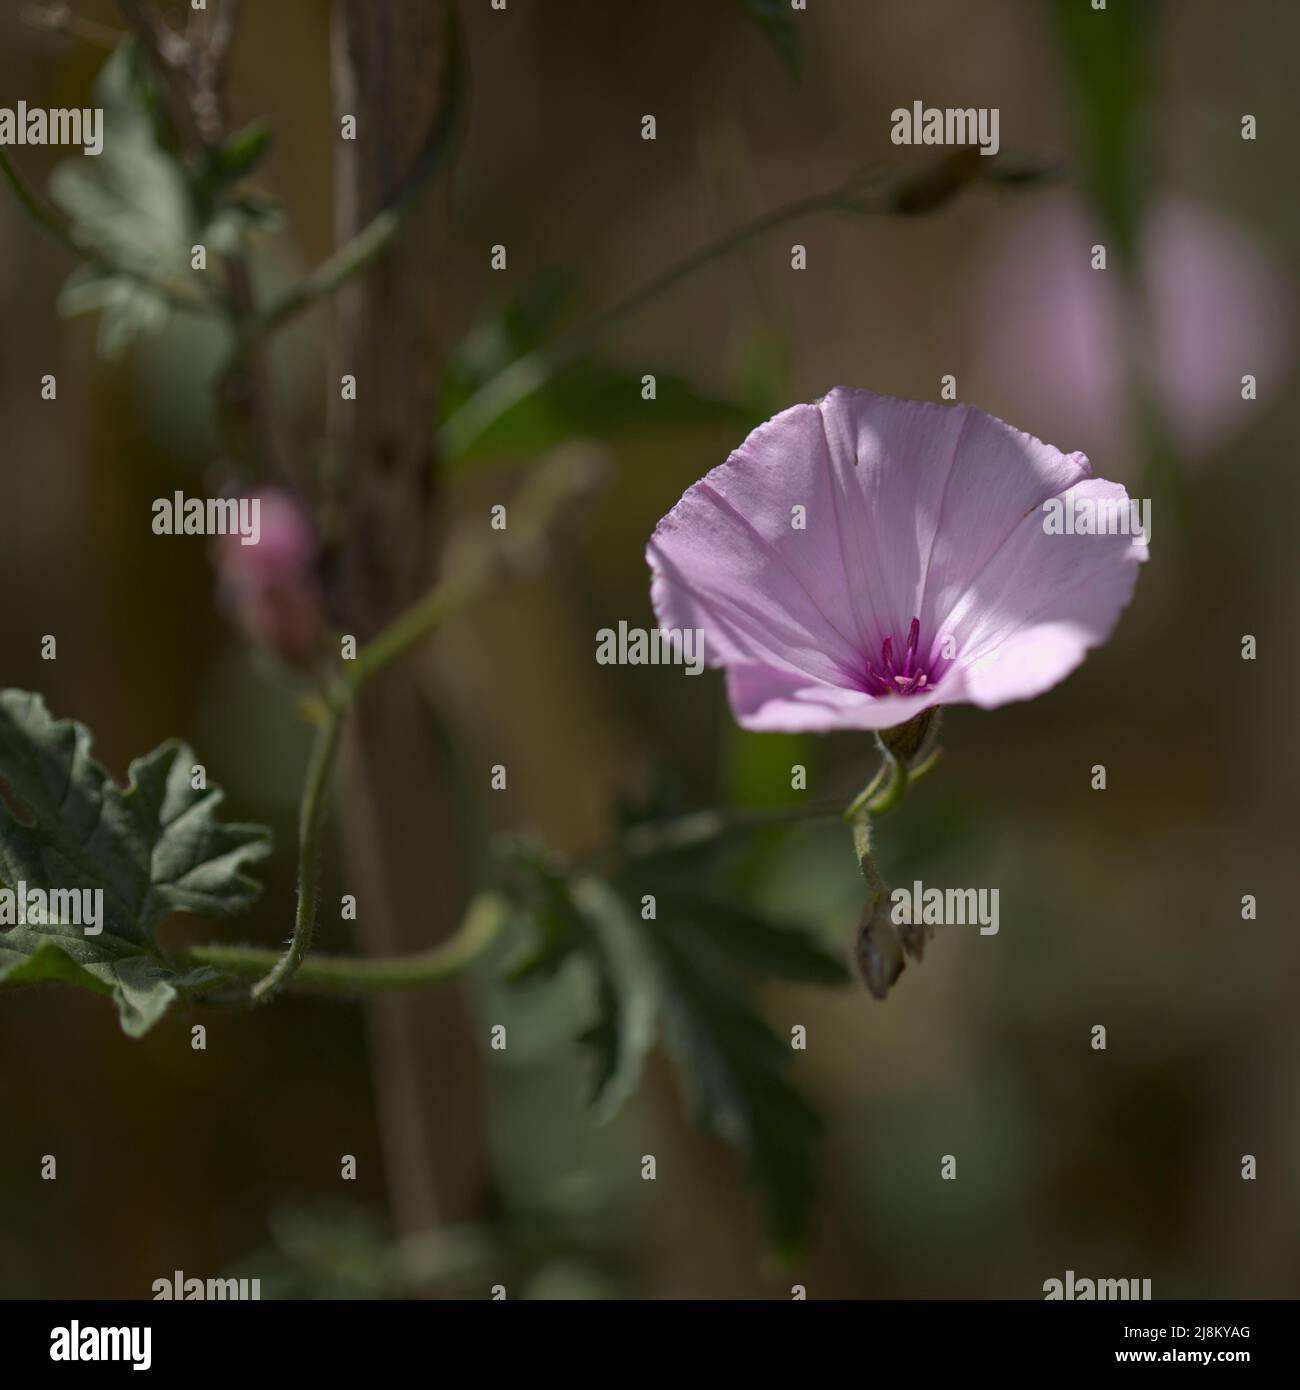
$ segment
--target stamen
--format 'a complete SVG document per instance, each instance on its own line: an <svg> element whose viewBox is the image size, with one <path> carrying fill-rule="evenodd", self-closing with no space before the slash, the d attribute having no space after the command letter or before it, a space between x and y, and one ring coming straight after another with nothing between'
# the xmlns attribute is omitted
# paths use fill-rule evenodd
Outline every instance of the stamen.
<svg viewBox="0 0 1300 1390"><path fill-rule="evenodd" d="M918 617L913 617L909 627L901 669L896 668L894 656L893 635L885 637L881 647L880 670L875 669L870 661L866 662L862 682L864 692L875 697L920 693L933 686L930 671L918 669L920 642L920 623Z"/></svg>
<svg viewBox="0 0 1300 1390"><path fill-rule="evenodd" d="M919 618L914 617L910 626L906 648L904 674L908 675L912 674L919 638Z"/></svg>

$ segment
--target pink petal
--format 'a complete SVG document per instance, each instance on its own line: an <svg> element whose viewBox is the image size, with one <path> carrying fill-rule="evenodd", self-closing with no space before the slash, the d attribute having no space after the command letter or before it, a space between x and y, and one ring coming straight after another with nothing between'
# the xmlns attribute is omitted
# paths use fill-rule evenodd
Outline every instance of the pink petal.
<svg viewBox="0 0 1300 1390"><path fill-rule="evenodd" d="M1132 595L1139 565L1148 558L1148 544L1128 535L1058 535L1044 532L1042 510L1027 515L952 609L944 627L954 637L963 698L985 708L1037 695L1055 685L1080 664L1087 650L1107 640ZM1065 498L1128 499L1123 486L1091 477L1063 493Z"/></svg>
<svg viewBox="0 0 1300 1390"><path fill-rule="evenodd" d="M821 684L808 684L791 675L766 666L733 664L727 671L727 697L738 723L746 729L761 732L827 732L837 730L875 730L906 722L932 705L947 702L942 692L909 696L905 699L876 699L858 691Z"/></svg>
<svg viewBox="0 0 1300 1390"><path fill-rule="evenodd" d="M819 514L825 525L834 515L835 474L817 407L801 404L759 427L729 459L691 487L656 528L646 554L653 573L651 598L662 628L702 628L705 632L705 658L709 665L754 663L816 683L841 686L852 681L859 665L861 623L854 595L864 589L861 573L856 587L839 545L810 543ZM809 531L791 527L792 507L799 502L809 507Z"/></svg>

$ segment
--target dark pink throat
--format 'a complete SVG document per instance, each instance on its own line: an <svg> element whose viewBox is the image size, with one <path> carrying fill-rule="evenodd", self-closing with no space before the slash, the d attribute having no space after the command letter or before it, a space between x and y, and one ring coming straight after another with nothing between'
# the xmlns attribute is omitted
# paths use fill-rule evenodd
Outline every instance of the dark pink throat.
<svg viewBox="0 0 1300 1390"><path fill-rule="evenodd" d="M876 696L921 694L932 688L937 676L919 664L920 623L918 618L913 617L903 653L897 660L894 651L894 640L892 636L884 638L879 659L877 663L867 662L863 676L863 688L866 693Z"/></svg>

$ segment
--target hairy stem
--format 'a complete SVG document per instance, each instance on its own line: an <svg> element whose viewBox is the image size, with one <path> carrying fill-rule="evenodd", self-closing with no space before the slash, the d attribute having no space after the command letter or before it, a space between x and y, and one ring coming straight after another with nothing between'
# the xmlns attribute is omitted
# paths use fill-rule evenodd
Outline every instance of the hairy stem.
<svg viewBox="0 0 1300 1390"><path fill-rule="evenodd" d="M886 757L871 780L843 812L845 819L853 822L879 792L891 767L892 759Z"/></svg>
<svg viewBox="0 0 1300 1390"><path fill-rule="evenodd" d="M345 714L344 707L330 705L318 731L309 762L300 810L299 831L298 896L293 934L288 949L252 988L254 1002L268 1002L300 968L310 948L314 932L319 886L320 835Z"/></svg>
<svg viewBox="0 0 1300 1390"><path fill-rule="evenodd" d="M906 761L890 759L890 778L883 790L867 802L865 809L868 815L874 817L882 816L899 804L906 793L911 777L911 771Z"/></svg>
<svg viewBox="0 0 1300 1390"><path fill-rule="evenodd" d="M483 958L498 939L510 913L509 902L499 894L484 893L473 899L457 932L428 950L403 956L344 957L313 954L302 961L293 976L285 980L283 987L292 992L324 992L341 994L415 988L440 983L459 976ZM197 946L186 951L183 958L191 965L213 967L233 977L263 977L277 962L276 952L260 948L237 946Z"/></svg>
<svg viewBox="0 0 1300 1390"><path fill-rule="evenodd" d="M864 812L859 814L853 819L852 829L855 852L861 869L870 886L877 897L887 891L887 886L877 866L871 850L871 817Z"/></svg>
<svg viewBox="0 0 1300 1390"><path fill-rule="evenodd" d="M532 560L557 522L599 483L601 471L597 462L590 454L565 452L536 465L512 502L510 526L489 541L466 545L447 567L449 576L397 616L359 651L346 676L346 697L348 701L379 672L406 654L434 629L466 609L504 568Z"/></svg>

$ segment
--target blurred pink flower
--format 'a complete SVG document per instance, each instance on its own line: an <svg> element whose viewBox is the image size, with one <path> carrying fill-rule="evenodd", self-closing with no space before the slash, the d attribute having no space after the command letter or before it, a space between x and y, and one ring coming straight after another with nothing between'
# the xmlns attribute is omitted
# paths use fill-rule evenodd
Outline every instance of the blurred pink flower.
<svg viewBox="0 0 1300 1390"><path fill-rule="evenodd" d="M1122 282L1112 249L1107 270L1091 269L1091 247L1110 243L1078 197L1067 194L1027 201L1008 222L976 283L973 321L979 344L978 387L1043 428L1081 442L1096 456L1120 459L1132 444L1124 372ZM1241 376L1254 373L1265 392L1288 352L1291 286L1250 235L1210 208L1173 195L1164 197L1149 214L1140 242L1141 275L1154 357L1151 367L1175 442L1185 455L1203 454L1249 422L1256 407L1241 399Z"/></svg>
<svg viewBox="0 0 1300 1390"><path fill-rule="evenodd" d="M815 404L794 406L756 429L727 461L693 485L657 527L648 545L653 604L661 629L701 629L706 664L725 667L731 709L742 726L755 730L881 729L906 722L932 705L966 702L988 707L1040 694L1080 664L1087 649L1106 640L1130 597L1148 546L1125 534L1046 534L1043 503L1128 505L1122 486L1094 478L1082 454L1066 455L969 405L949 407L838 387Z"/></svg>
<svg viewBox="0 0 1300 1390"><path fill-rule="evenodd" d="M273 651L289 662L302 663L314 654L324 634L323 600L317 571L318 543L312 518L297 497L284 489L270 488L255 494L260 504L260 535L256 544L244 545L238 533L219 537L215 549L220 594L247 635L258 644Z"/></svg>

